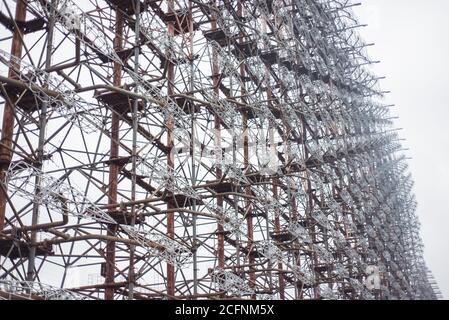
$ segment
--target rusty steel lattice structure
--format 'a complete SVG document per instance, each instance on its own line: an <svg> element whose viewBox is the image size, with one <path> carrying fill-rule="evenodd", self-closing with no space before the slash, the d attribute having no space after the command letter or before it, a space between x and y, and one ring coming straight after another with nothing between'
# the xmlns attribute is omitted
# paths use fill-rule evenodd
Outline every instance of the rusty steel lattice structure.
<svg viewBox="0 0 449 320"><path fill-rule="evenodd" d="M1 0L0 79L2 114L0 157L0 294L2 298L51 299L434 299L438 295L424 262L411 180L401 146L376 76L371 73L365 43L357 34L358 23L351 10L357 4L344 0L87 0Z"/></svg>

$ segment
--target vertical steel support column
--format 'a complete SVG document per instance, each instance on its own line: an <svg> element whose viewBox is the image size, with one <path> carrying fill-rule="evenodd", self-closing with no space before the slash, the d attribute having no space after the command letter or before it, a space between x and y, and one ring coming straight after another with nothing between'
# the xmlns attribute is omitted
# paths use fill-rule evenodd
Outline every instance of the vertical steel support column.
<svg viewBox="0 0 449 320"><path fill-rule="evenodd" d="M116 161L119 155L119 133L120 117L116 112L112 112L111 127L110 164L109 180L108 199L108 204L117 204L118 173L119 167ZM115 275L115 251L116 249L114 241L107 241L106 248L106 271L105 284L110 285L105 287L105 300L112 300L114 295L114 286L113 286ZM116 26L114 44L115 50L120 50L123 46L123 39L122 39L124 24L124 20L123 13L117 9L116 14ZM122 67L120 63L114 61L113 70L113 82L114 86L119 87L121 86L121 77ZM107 232L108 236L115 236L117 231L117 225L109 225ZM110 210L115 210L115 207Z"/></svg>
<svg viewBox="0 0 449 320"><path fill-rule="evenodd" d="M285 149L286 157L284 162L288 164L286 167L286 175L288 175L292 172L291 167L292 158L291 149L289 138L291 135L291 130L287 122L284 119L283 123L285 130L283 137L283 144L285 145ZM298 219L297 205L294 193L295 185L291 177L289 177L286 181L288 185L287 187L288 193L288 200L290 204L291 208L290 216L290 220L296 222ZM295 260L295 265L300 266L301 264L299 250L293 250L292 254ZM302 289L299 285L295 285L295 299L302 299Z"/></svg>
<svg viewBox="0 0 449 320"><path fill-rule="evenodd" d="M224 268L224 229L222 224L219 221L217 224L217 248L218 268ZM214 117L214 138L215 152L220 152L216 156L217 161L219 156L222 164L223 161L223 157L221 145L221 126L220 119L216 114ZM217 95L219 94L219 69L217 53L214 49L213 55L212 68L212 72L214 93ZM211 22L211 30L214 31L217 29L217 23L216 14L214 11L212 15L213 18ZM216 174L217 180L221 180L223 174L221 166L217 166L216 170ZM223 208L223 196L219 195L216 200L217 200L217 207L222 210ZM214 1L214 6L216 5L216 1Z"/></svg>
<svg viewBox="0 0 449 320"><path fill-rule="evenodd" d="M312 186L310 178L306 172L306 180L304 184L305 190L306 195L307 193L307 204L305 213L308 227L312 218L311 214L312 214L314 206L314 200L311 192L312 190ZM300 115L302 130L302 136L301 138L303 143L304 149L304 156L307 160L310 154L306 146L306 142L308 137L305 118L303 114ZM313 264L312 269L316 278L319 278L319 273L314 269L317 265L318 260L317 259L317 255L315 252L311 252ZM316 238L317 230L315 225L312 230L311 235L312 242L314 245L317 241ZM314 298L318 298L318 292L317 294L318 286L314 283Z"/></svg>
<svg viewBox="0 0 449 320"><path fill-rule="evenodd" d="M136 171L137 167L137 141L138 119L138 108L139 100L135 98L132 108L132 174L131 197L132 204L131 209L131 226L134 227L136 220L136 207L135 203L136 197L136 187L137 175ZM139 71L140 37L140 0L136 0L134 4L135 6L135 41L134 56L135 60L134 71L137 75ZM128 299L131 300L134 298L134 287L135 283L134 264L134 258L135 246L130 244L130 254L128 280ZM136 84L135 92L138 92L138 84Z"/></svg>
<svg viewBox="0 0 449 320"><path fill-rule="evenodd" d="M250 286L253 287L256 280L254 263L255 263L254 255L252 253L254 242L254 231L252 211L252 206L251 202L248 197L245 197L245 215L247 224L248 250L249 254L248 258L249 268L249 278ZM243 170L246 174L249 167L249 153L248 112L244 111L242 114L243 136L243 144L244 166ZM240 0L238 0L237 5L237 14L239 17L243 17L242 12L242 5ZM241 82L241 95L243 98L246 94L246 87L244 82ZM242 63L239 68L240 68L240 73L241 79L244 79L245 73L245 68ZM251 196L251 186L247 185L245 188L245 195ZM243 43L243 35L242 33L239 34L240 38L238 42ZM255 300L255 294L251 297ZM244 97L241 102L245 103Z"/></svg>
<svg viewBox="0 0 449 320"><path fill-rule="evenodd" d="M167 144L169 152L167 158L167 163L168 171L172 174L174 170L174 115L169 113L166 124L168 131L167 140ZM171 296L175 296L175 268L173 264L167 263L167 294ZM171 61L168 61L167 80L167 93L170 98L174 93L174 83L173 83L175 74L174 65ZM171 211L167 213L167 235L174 240L175 230L175 211ZM170 38L174 37L174 25L173 21L167 22L168 34ZM168 2L168 14L173 13L174 0L170 0ZM176 208L176 205L169 202L167 205L168 210ZM172 191L168 191L167 193L170 198L175 196ZM171 52L166 52L169 57ZM170 180L174 177L170 176ZM168 50L172 49L170 46Z"/></svg>
<svg viewBox="0 0 449 320"><path fill-rule="evenodd" d="M248 241L247 248L248 250L249 278L250 285L252 288L255 284L256 278L255 273L255 269L254 265L255 261L253 253L254 239L253 221L252 210L252 204L249 198L245 197L245 214L247 225L247 233ZM249 168L249 153L248 120L248 115L246 111L242 115L243 130L244 166L244 170L245 174ZM251 196L251 186L247 185L245 188L245 195L247 196ZM243 67L239 67L241 68L241 76L244 77L244 70L242 71ZM245 95L245 90L243 87L242 92L242 96ZM255 294L252 298L255 299Z"/></svg>
<svg viewBox="0 0 449 320"><path fill-rule="evenodd" d="M12 142L14 127L14 113L13 108L15 107L6 101L4 106L1 136L0 155L0 181L4 181L6 173L12 158ZM11 50L11 55L21 58L22 52L23 32L23 28L20 23L17 23L17 28L15 28L12 39ZM4 192L7 190L5 184L5 190L0 190L0 231L4 229L7 198L9 196ZM26 18L26 11L28 0L20 0L16 2L15 19L16 22L24 22ZM14 72L10 68L9 73L9 77L14 79Z"/></svg>
<svg viewBox="0 0 449 320"><path fill-rule="evenodd" d="M37 151L36 168L41 170L43 165L44 152L45 130L46 130L48 101L43 101L39 116L39 135ZM54 0L52 0L52 4L50 14L47 30L47 38L46 55L45 68L48 69L51 65L51 61L53 41L55 20ZM36 241L37 231L31 231L31 244L28 257L27 276L27 281L34 281L35 277L35 267L36 247L34 244ZM32 221L31 225L34 226L38 224L39 212L39 201L33 202ZM41 183L41 177L37 176L35 178L35 194L39 194Z"/></svg>
<svg viewBox="0 0 449 320"><path fill-rule="evenodd" d="M285 283L283 271L283 265L282 261L278 261L277 265L278 273L279 296L280 300L285 300ZM273 177L271 182L272 186L272 190L273 196L276 202L279 201L279 195L278 190L279 180L275 177ZM275 211L274 224L274 232L279 233L281 229L280 218L280 210L276 207ZM274 136L274 132L276 125L275 120L269 120L269 124L270 144L275 144ZM273 107L273 95L271 87L267 86L266 90L268 107L270 108ZM267 33L267 20L266 18L262 20L262 28L264 33ZM266 77L269 78L270 72L267 68L266 73ZM266 46L264 46L264 49L270 49ZM268 222L268 215L267 220Z"/></svg>
<svg viewBox="0 0 449 320"><path fill-rule="evenodd" d="M277 267L279 270L278 276L279 288L279 297L281 300L285 300L285 282L283 272L283 265L281 261L278 261L278 263ZM280 232L281 228L279 216L279 209L276 209L274 223L275 227L274 230L276 233ZM273 195L275 200L278 201L279 197L278 190L278 181L275 177L272 186Z"/></svg>
<svg viewBox="0 0 449 320"><path fill-rule="evenodd" d="M193 259L193 295L196 297L198 293L198 265L197 248L198 244L197 233L197 216L195 213L192 217L192 227ZM194 64L194 35L193 14L193 10L192 1L189 1L189 13L188 17L189 21L189 28L190 58L190 77L189 88L190 92L194 92L194 79L195 75ZM193 188L196 184L196 174L195 147L195 141L196 137L195 132L195 106L193 106L191 112L191 138L190 145L191 167L191 182ZM197 209L196 199L192 199L192 210L196 211Z"/></svg>

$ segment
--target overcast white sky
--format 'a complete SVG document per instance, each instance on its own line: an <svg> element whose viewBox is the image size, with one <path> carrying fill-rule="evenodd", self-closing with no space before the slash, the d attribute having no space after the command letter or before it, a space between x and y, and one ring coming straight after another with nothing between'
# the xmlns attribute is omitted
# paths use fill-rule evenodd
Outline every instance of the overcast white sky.
<svg viewBox="0 0 449 320"><path fill-rule="evenodd" d="M375 68L377 75L388 77L381 82L383 89L391 91L387 98L387 102L396 104L392 113L400 118L396 122L396 126L402 128L401 136L407 140L403 142L404 147L411 149L405 154L413 158L408 162L415 181L415 193L419 204L418 213L422 226L422 235L425 247L425 256L428 266L433 272L445 299L449 299L449 249L448 245L449 229L449 149L449 20L447 16L449 9L449 0L360 0L362 5L354 9L361 23L369 25L360 31L367 42L373 42L377 45L369 49L370 58L382 61Z"/></svg>

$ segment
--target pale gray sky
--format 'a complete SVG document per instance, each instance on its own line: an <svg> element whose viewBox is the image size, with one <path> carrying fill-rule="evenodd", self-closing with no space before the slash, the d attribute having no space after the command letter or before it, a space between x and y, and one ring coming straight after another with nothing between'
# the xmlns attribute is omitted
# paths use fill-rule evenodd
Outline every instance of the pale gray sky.
<svg viewBox="0 0 449 320"><path fill-rule="evenodd" d="M422 226L422 235L425 247L425 256L428 266L433 272L445 299L449 299L449 249L448 245L449 229L449 210L446 201L449 201L449 59L449 20L446 15L449 10L449 0L360 0L363 5L354 9L361 23L369 25L360 31L367 42L373 42L377 45L370 48L368 52L373 60L382 60L375 68L377 75L388 77L381 82L383 90L391 90L386 101L397 105L392 110L394 115L400 116L395 125L403 129L400 133L405 140L403 146L410 149L406 154L413 158L408 162L415 181L415 193L419 204L418 213Z"/></svg>

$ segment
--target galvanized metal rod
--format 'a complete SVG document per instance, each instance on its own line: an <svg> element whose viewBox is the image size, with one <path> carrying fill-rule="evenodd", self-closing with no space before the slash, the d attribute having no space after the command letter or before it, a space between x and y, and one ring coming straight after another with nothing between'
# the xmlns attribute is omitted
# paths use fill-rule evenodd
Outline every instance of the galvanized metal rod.
<svg viewBox="0 0 449 320"><path fill-rule="evenodd" d="M42 170L43 164L45 134L46 132L48 100L46 98L42 103L42 105L39 116L39 134L37 150L37 158L35 162L35 165L38 170ZM51 60L53 48L53 43L55 20L55 13L53 9L50 12L49 21L47 31L47 40L46 53L45 68L49 68L51 65ZM35 192L36 198L33 204L32 213L31 228L38 225L40 201L39 197L41 186L41 176L37 175L34 179L35 187ZM28 257L27 276L27 281L33 281L35 277L35 268L36 246L32 244L31 245ZM37 230L32 229L30 238L32 243L36 242ZM54 4L56 0L52 0L52 4Z"/></svg>
<svg viewBox="0 0 449 320"><path fill-rule="evenodd" d="M195 156L196 148L195 140L196 142L195 127L196 121L195 117L196 111L196 107L193 103L191 106L191 134L190 141L191 171L191 185L193 189L196 185L196 174L197 176ZM198 247L197 230L197 215L192 215L192 242L194 250L193 255L193 295L196 297L198 294L198 262L197 251ZM189 12L188 16L189 22L189 35L190 53L192 57L190 61L190 74L189 91L192 92L194 91L194 81L195 73L193 56L194 58L194 29L193 31L192 1L189 1ZM195 199L193 199L192 208L193 211L196 211L197 204Z"/></svg>

